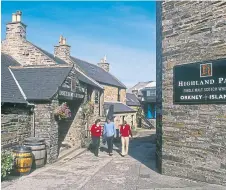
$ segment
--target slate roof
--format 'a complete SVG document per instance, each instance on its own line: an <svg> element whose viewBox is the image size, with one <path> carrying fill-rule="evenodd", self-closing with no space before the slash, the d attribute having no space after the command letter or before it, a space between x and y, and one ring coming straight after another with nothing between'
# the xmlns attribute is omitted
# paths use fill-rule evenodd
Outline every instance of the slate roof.
<svg viewBox="0 0 226 190"><path fill-rule="evenodd" d="M133 90L138 90L138 91L143 88L150 83L154 82L152 81L148 81L146 82L139 82L131 88L127 90L128 93L132 93Z"/></svg>
<svg viewBox="0 0 226 190"><path fill-rule="evenodd" d="M129 106L140 106L140 103L138 99L135 94L130 93L126 93L126 104Z"/></svg>
<svg viewBox="0 0 226 190"><path fill-rule="evenodd" d="M22 94L11 73L9 69L9 66L16 66L20 65L19 63L10 56L3 53L1 53L1 93L1 102L6 103L27 103Z"/></svg>
<svg viewBox="0 0 226 190"><path fill-rule="evenodd" d="M104 102L104 109L107 109L111 106L109 105L113 105L114 107L114 113L124 113L133 112L137 112L128 106L120 102Z"/></svg>
<svg viewBox="0 0 226 190"><path fill-rule="evenodd" d="M87 76L82 73L78 71L75 72L77 77L78 77L78 81L79 79L80 81L85 83L96 87L99 88L103 89L103 87L99 84L96 82L96 83L92 80L87 77Z"/></svg>
<svg viewBox="0 0 226 190"><path fill-rule="evenodd" d="M74 61L88 76L92 78L98 82L102 84L110 85L118 87L125 89L126 89L126 86L122 83L116 78L108 72L107 72L103 69L98 66L87 62L74 57L71 57L72 61Z"/></svg>
<svg viewBox="0 0 226 190"><path fill-rule="evenodd" d="M48 57L52 59L52 60L56 62L56 64L64 65L68 65L68 63L54 55L46 51L35 45L30 42L28 43L30 43L34 46L40 51ZM79 72L76 72L76 73L78 76L79 80L87 84L89 84L96 87L101 88L102 88L101 85L99 85L96 81L95 83L91 77L91 79Z"/></svg>
<svg viewBox="0 0 226 190"><path fill-rule="evenodd" d="M59 86L63 83L65 79L68 75L71 69L71 67L40 67L42 68L34 67L36 68L28 67L29 68L23 67L25 68L11 68L11 69L20 85L26 95L28 101L29 100L50 100L57 91Z"/></svg>

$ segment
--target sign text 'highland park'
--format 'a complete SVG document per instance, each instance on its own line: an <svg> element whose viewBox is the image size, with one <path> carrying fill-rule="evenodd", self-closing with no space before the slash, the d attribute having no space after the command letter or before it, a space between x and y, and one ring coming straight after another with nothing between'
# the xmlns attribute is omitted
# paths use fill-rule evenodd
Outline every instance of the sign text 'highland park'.
<svg viewBox="0 0 226 190"><path fill-rule="evenodd" d="M174 93L173 95L174 99L174 104L210 104L219 103L226 104L226 59L219 60L203 63L196 63L184 65L174 66Z"/></svg>

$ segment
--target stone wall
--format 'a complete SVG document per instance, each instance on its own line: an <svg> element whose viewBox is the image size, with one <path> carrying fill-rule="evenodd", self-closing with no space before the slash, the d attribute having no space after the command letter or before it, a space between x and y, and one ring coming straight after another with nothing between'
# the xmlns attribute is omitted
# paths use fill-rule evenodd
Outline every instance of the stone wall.
<svg viewBox="0 0 226 190"><path fill-rule="evenodd" d="M172 1L170 2L163 2L161 7L161 2L157 2L157 156L157 163L163 174L184 177L211 183L224 184L226 183L226 121L225 117L226 113L226 105L173 105L173 67L176 65L222 58L226 58L226 25L225 21L226 15L226 2L215 2L205 1L195 2L186 2Z"/></svg>
<svg viewBox="0 0 226 190"><path fill-rule="evenodd" d="M126 89L121 89L120 92L120 102L124 103L125 105L126 103Z"/></svg>
<svg viewBox="0 0 226 190"><path fill-rule="evenodd" d="M46 55L44 54L37 48L32 44L26 40L26 28L24 24L20 22L16 22L18 23L7 23L6 39L2 41L2 48L1 50L2 52L12 56L12 57L22 65L48 65L55 64L55 62L50 58Z"/></svg>
<svg viewBox="0 0 226 190"><path fill-rule="evenodd" d="M11 147L17 144L23 144L25 138L29 137L31 136L32 124L32 115L30 112L30 108L26 107L22 107L20 108L8 105L8 106L3 105L1 108L1 145L2 149L6 149Z"/></svg>
<svg viewBox="0 0 226 190"><path fill-rule="evenodd" d="M58 126L56 120L55 122L54 111L55 107L59 104L57 100L53 100L53 102L35 104L35 110L34 108L35 116L35 137L37 137L44 138L46 143L47 153L47 163L52 163L56 161L58 157Z"/></svg>
<svg viewBox="0 0 226 190"><path fill-rule="evenodd" d="M104 101L117 101L118 99L118 88L116 87L104 85Z"/></svg>
<svg viewBox="0 0 226 190"><path fill-rule="evenodd" d="M111 86L104 85L104 101L110 101L114 102L118 101L118 89L120 88ZM120 102L125 103L126 103L126 89L120 89Z"/></svg>
<svg viewBox="0 0 226 190"><path fill-rule="evenodd" d="M114 121L116 128L119 128L120 125L122 125L123 116L124 116L124 120L128 122L127 123L131 126L134 126L136 129L137 124L136 123L136 112L132 113L128 113L114 114L115 118L114 117Z"/></svg>

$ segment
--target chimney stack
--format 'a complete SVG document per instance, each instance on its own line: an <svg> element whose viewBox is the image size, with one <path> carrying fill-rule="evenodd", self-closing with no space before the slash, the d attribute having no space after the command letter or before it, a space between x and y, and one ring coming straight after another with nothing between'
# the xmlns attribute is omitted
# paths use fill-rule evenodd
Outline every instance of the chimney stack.
<svg viewBox="0 0 226 190"><path fill-rule="evenodd" d="M6 39L10 40L14 40L20 38L24 38L25 40L26 36L26 25L22 23L22 12L20 11L16 11L16 13L12 13L12 21L7 24L6 27Z"/></svg>
<svg viewBox="0 0 226 190"><path fill-rule="evenodd" d="M107 63L107 59L105 54L104 59L103 57L100 61L100 63L98 63L98 66L105 70L107 72L109 72L109 63Z"/></svg>
<svg viewBox="0 0 226 190"><path fill-rule="evenodd" d="M72 62L70 60L70 46L66 44L66 38L64 38L61 34L59 41L59 45L55 46L54 47L54 56L56 56L68 63Z"/></svg>

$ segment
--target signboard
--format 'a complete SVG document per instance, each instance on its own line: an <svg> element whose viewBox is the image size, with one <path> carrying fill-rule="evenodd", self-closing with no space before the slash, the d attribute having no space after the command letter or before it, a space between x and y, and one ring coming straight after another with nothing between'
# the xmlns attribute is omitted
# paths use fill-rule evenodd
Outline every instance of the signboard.
<svg viewBox="0 0 226 190"><path fill-rule="evenodd" d="M62 87L59 87L58 90L58 98L64 100L71 100L80 99L84 98L85 93L83 91L79 90L71 91L71 89Z"/></svg>
<svg viewBox="0 0 226 190"><path fill-rule="evenodd" d="M208 61L209 62L195 63L175 66L173 73L174 77L173 86L173 94L174 104L215 104L219 103L222 104L226 104L226 59L220 59L222 60Z"/></svg>

